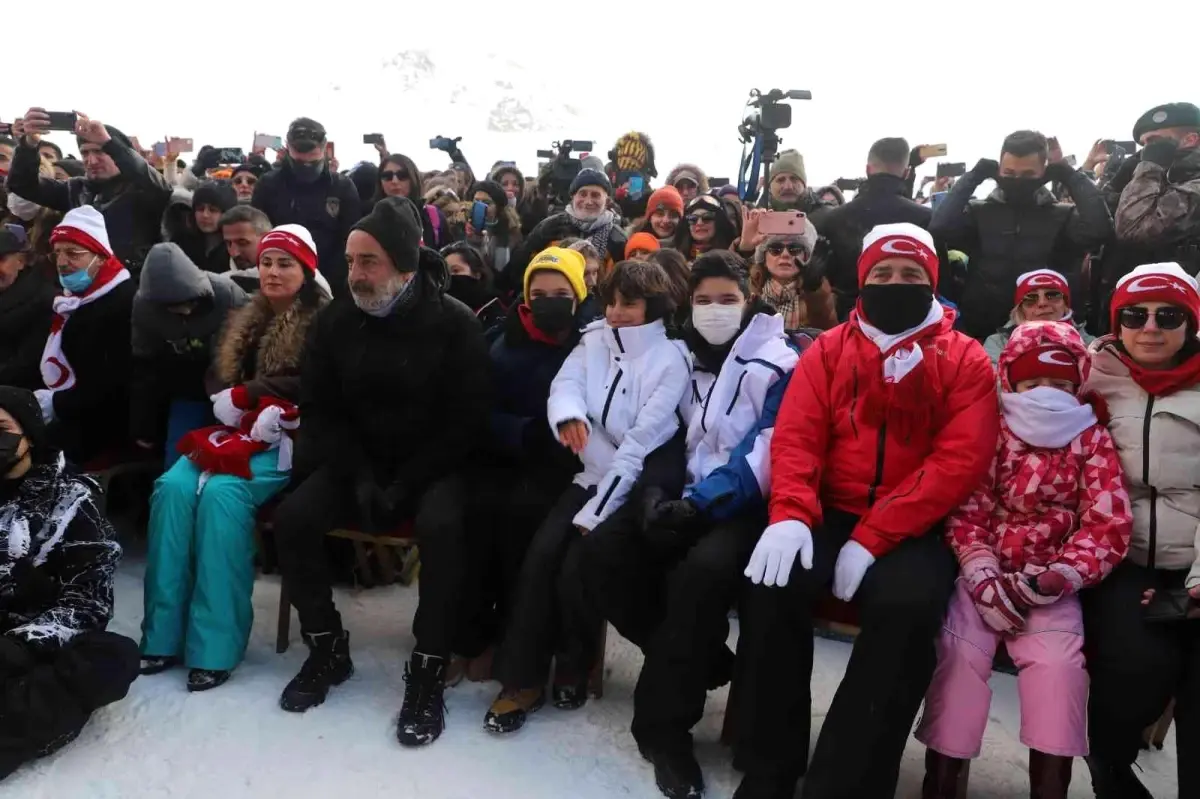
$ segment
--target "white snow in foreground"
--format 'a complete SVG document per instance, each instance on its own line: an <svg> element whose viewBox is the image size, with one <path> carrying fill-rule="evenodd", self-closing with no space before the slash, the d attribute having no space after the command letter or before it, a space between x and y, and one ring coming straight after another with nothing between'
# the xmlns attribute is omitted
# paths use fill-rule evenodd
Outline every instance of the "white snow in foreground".
<svg viewBox="0 0 1200 799"><path fill-rule="evenodd" d="M403 750L394 739L394 723L401 699L403 664L412 650L410 623L417 596L415 587L337 591L337 601L350 634L356 674L321 706L301 716L282 712L277 704L279 693L306 656L293 618L293 644L286 655L276 655L273 647L279 580L260 576L255 589L256 622L247 658L226 685L204 694L187 694L183 669L137 680L125 701L98 712L76 742L49 759L28 765L0 785L0 797L18 799L118 799L278 797L284 799L319 797L458 799L658 797L651 767L640 758L628 730L632 715L632 692L641 658L637 650L610 630L605 696L572 713L547 707L533 715L524 730L503 739L482 731L482 719L499 686L465 683L447 692L448 729L438 742L422 750ZM992 681L995 694L983 757L972 764L971 798L1006 799L1027 795L1026 751L1018 741L1019 718L1014 677L997 674ZM710 694L706 717L694 734L710 797L730 798L740 778L730 766L730 752L718 742L727 689ZM843 672L849 649L845 644L818 639L813 682L813 728L819 726ZM117 575L117 615L109 629L138 639L142 614L142 560L130 558ZM1143 780L1157 798L1175 797L1174 731L1164 751L1142 754ZM924 748L910 738L897 797L919 797ZM1092 796L1085 766L1077 760L1071 798Z"/></svg>

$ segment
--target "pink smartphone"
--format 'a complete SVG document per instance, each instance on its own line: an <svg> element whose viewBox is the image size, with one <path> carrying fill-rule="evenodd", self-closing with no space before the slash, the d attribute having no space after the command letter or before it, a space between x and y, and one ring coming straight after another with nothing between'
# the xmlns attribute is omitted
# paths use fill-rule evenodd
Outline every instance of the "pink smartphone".
<svg viewBox="0 0 1200 799"><path fill-rule="evenodd" d="M790 234L801 235L806 229L805 221L807 216L801 211L767 211L760 217L758 229L760 233L770 235L786 235Z"/></svg>

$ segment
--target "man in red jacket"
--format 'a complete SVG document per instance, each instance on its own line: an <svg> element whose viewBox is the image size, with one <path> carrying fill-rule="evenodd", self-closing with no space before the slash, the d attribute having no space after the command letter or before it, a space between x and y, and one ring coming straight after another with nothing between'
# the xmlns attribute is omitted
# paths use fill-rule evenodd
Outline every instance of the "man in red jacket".
<svg viewBox="0 0 1200 799"><path fill-rule="evenodd" d="M934 300L939 263L930 233L909 223L879 225L866 236L858 265L859 301L849 321L822 334L800 359L783 400L772 441L770 523L757 544L745 574L752 582L741 616L736 691L737 761L746 774L734 799L790 799L805 768L810 732L813 606L829 584L840 600L857 599L862 629L826 719L803 788L803 799L890 799L894 796L902 752L936 663L935 644L958 569L943 536L943 518L969 496L988 469L999 431L995 379L988 356L976 341L952 329L955 314Z"/></svg>

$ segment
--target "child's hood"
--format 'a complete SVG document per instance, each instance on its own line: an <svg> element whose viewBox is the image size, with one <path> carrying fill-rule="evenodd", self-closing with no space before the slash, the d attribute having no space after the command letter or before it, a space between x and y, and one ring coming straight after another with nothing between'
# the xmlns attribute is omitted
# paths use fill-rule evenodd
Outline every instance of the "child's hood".
<svg viewBox="0 0 1200 799"><path fill-rule="evenodd" d="M1071 323L1061 322L1026 322L1016 327L999 357L998 370L1001 390L1006 393L1015 391L1008 378L1009 368L1015 359L1034 349L1045 346L1055 346L1063 348L1070 352L1078 364L1081 387L1086 383L1090 369L1090 358L1081 336Z"/></svg>

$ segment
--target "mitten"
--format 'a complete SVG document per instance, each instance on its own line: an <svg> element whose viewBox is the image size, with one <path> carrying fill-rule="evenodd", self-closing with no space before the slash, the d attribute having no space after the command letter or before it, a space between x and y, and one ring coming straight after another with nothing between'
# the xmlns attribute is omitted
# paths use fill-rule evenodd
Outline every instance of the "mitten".
<svg viewBox="0 0 1200 799"><path fill-rule="evenodd" d="M279 421L283 413L283 408L277 405L272 405L260 411L250 431L250 438L271 445L279 444L284 433Z"/></svg>

